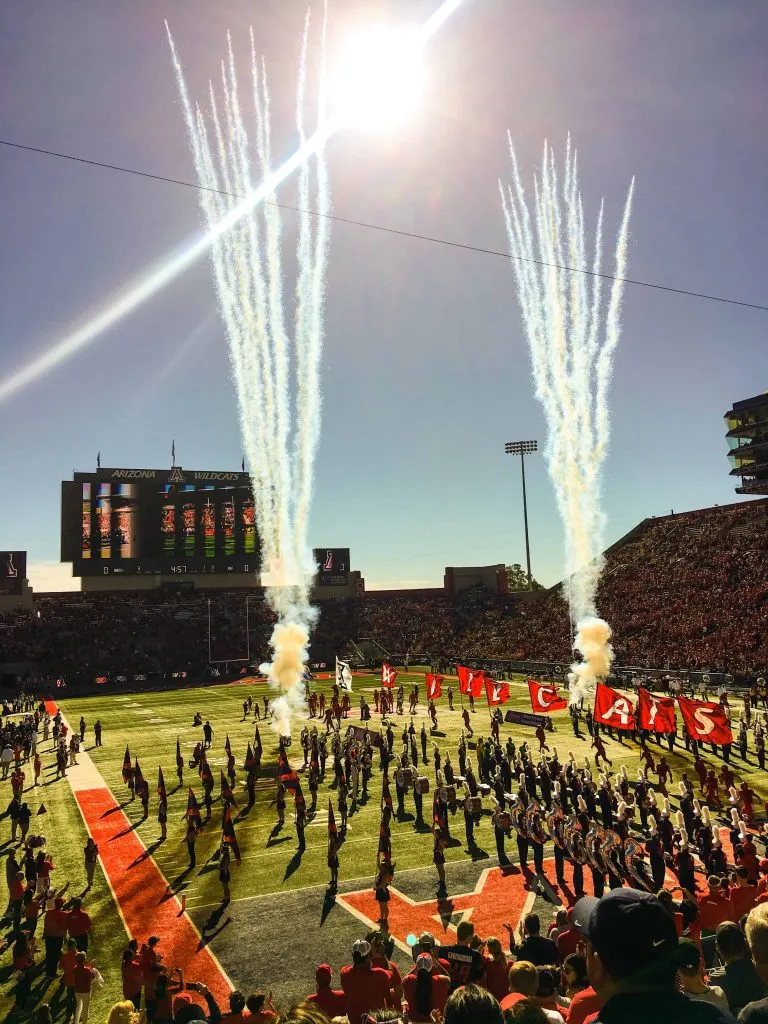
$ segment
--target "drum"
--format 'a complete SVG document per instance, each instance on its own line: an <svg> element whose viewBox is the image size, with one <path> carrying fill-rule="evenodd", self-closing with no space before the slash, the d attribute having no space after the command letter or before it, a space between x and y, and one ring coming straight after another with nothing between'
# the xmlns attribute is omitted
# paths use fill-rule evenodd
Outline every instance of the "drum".
<svg viewBox="0 0 768 1024"><path fill-rule="evenodd" d="M498 813L498 823L505 832L509 832L512 827L512 817L510 813L506 811Z"/></svg>
<svg viewBox="0 0 768 1024"><path fill-rule="evenodd" d="M482 797L487 797L490 795L491 789L490 785L483 783L478 783L478 789Z"/></svg>
<svg viewBox="0 0 768 1024"><path fill-rule="evenodd" d="M417 791L421 794L425 794L429 793L430 785L428 777L419 777L416 782L416 787Z"/></svg>
<svg viewBox="0 0 768 1024"><path fill-rule="evenodd" d="M458 775L454 775L454 781L457 787L463 786L466 780L465 776Z"/></svg>
<svg viewBox="0 0 768 1024"><path fill-rule="evenodd" d="M446 795L446 799L447 803L452 804L456 803L456 786L446 786L445 789Z"/></svg>
<svg viewBox="0 0 768 1024"><path fill-rule="evenodd" d="M473 818L479 819L482 814L482 801L480 797L469 797L469 806L470 812Z"/></svg>

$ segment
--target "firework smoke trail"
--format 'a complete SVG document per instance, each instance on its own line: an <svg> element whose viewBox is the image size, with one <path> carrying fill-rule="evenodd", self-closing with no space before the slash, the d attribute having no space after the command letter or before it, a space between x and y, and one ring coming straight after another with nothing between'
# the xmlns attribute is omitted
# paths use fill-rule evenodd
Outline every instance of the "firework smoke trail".
<svg viewBox="0 0 768 1024"><path fill-rule="evenodd" d="M294 324L292 335L287 322L283 286L281 222L273 193L213 242L211 260L221 315L226 328L244 446L252 479L264 564L270 570L271 584L265 592L279 619L271 636L272 663L263 667L282 696L272 702L274 729L281 735L290 735L291 711L304 703L301 685L315 612L309 603L309 587L316 571L307 535L321 408L319 374L324 322L325 276L329 239L330 192L323 149L299 167L299 206L302 211L316 210L320 217L299 213ZM241 105L235 58L229 36L219 91L209 84L209 115L192 104L169 31L169 38L186 125L198 180L204 188L198 195L208 226L218 223L241 200L219 192L242 194L251 192L254 180L267 180L271 170L270 101L264 64L258 60L251 30L251 77L254 132L250 139ZM296 126L302 145L306 140L304 113L310 31L308 12L300 60ZM321 127L326 119L325 15L322 28L318 120Z"/></svg>
<svg viewBox="0 0 768 1024"><path fill-rule="evenodd" d="M540 177L534 177L533 214L528 207L511 138L512 185L500 185L503 209L519 295L531 355L536 395L544 408L548 427L546 457L565 533L565 584L576 648L584 659L571 667L571 698L574 702L593 689L596 679L608 674L613 657L610 626L596 615L596 589L601 569L605 521L601 505L601 472L607 451L610 429L607 398L615 349L620 336L623 287L634 179L630 185L616 244L615 274L607 304L603 300L600 274L602 253L603 203L597 218L593 255L589 259L576 155L568 139L562 183L559 178L552 149L545 143Z"/></svg>

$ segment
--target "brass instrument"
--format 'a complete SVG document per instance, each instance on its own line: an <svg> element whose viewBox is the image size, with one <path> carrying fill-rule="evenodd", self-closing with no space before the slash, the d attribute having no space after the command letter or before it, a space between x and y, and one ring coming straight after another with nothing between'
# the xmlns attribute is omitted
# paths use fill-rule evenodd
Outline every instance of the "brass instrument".
<svg viewBox="0 0 768 1024"><path fill-rule="evenodd" d="M524 807L519 801L517 805L513 810L512 816L513 820L513 827L522 838L526 839L530 838L527 827L527 815Z"/></svg>
<svg viewBox="0 0 768 1024"><path fill-rule="evenodd" d="M622 842L621 837L613 829L604 829L604 837L600 848L599 855L605 867L606 872L615 874L617 870L616 862L612 859L611 854L615 849L621 852Z"/></svg>
<svg viewBox="0 0 768 1024"><path fill-rule="evenodd" d="M565 825L563 829L563 837L565 849L572 862L582 865L586 864L588 860L588 853L585 844L581 825L577 818L573 817L565 818Z"/></svg>
<svg viewBox="0 0 768 1024"><path fill-rule="evenodd" d="M550 837L544 826L544 816L537 801L533 800L526 811L526 829L530 838L534 841L542 844L547 841Z"/></svg>
<svg viewBox="0 0 768 1024"><path fill-rule="evenodd" d="M586 835L585 842L588 860L591 866L602 873L606 870L600 854L600 850L605 839L605 830L602 826L595 824Z"/></svg>
<svg viewBox="0 0 768 1024"><path fill-rule="evenodd" d="M630 837L626 841L623 854L624 864L628 877L635 882L640 890L649 890L648 882L638 870L636 865L638 860L642 861L644 856L644 846L634 838Z"/></svg>
<svg viewBox="0 0 768 1024"><path fill-rule="evenodd" d="M546 822L548 831L553 841L559 848L564 849L564 835L565 815L560 807L556 806L546 817Z"/></svg>

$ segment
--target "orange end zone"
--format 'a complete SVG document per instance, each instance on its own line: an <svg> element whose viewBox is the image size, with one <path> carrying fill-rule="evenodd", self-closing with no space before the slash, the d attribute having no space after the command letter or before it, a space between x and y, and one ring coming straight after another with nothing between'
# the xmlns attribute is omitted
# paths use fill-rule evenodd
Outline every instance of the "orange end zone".
<svg viewBox="0 0 768 1024"><path fill-rule="evenodd" d="M166 967L181 967L186 981L203 982L213 994L223 1013L228 1011L228 994L233 988L223 970L185 913L180 914L181 906L177 897L166 898L167 881L107 788L76 791L75 796L90 834L98 845L102 868L108 880L129 933L141 943L154 933L162 939L160 947Z"/></svg>
<svg viewBox="0 0 768 1024"><path fill-rule="evenodd" d="M44 702L46 711L51 717L54 717L58 711L58 705L54 700L50 699L46 699Z"/></svg>

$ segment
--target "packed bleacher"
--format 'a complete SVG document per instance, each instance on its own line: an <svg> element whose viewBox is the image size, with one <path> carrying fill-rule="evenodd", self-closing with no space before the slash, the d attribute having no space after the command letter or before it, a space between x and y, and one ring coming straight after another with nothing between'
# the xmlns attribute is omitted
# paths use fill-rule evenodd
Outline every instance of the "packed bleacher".
<svg viewBox="0 0 768 1024"><path fill-rule="evenodd" d="M598 609L613 627L618 663L664 669L703 669L740 675L761 674L768 662L768 503L756 502L648 520L608 552L598 594ZM147 593L51 594L37 597L32 612L16 612L0 618L0 665L26 665L26 679L35 680L114 674L187 672L191 677L206 674L208 663L249 658L255 663L265 658L274 617L260 596L248 596L248 639L246 643L246 592L181 592L155 591ZM479 589L462 592L454 600L439 591L379 595L374 592L358 599L323 603L313 638L314 651L332 656L357 637L371 637L396 656L427 655L433 663L446 664L475 658L567 662L572 652L567 607L558 588L540 594L534 602Z"/></svg>

